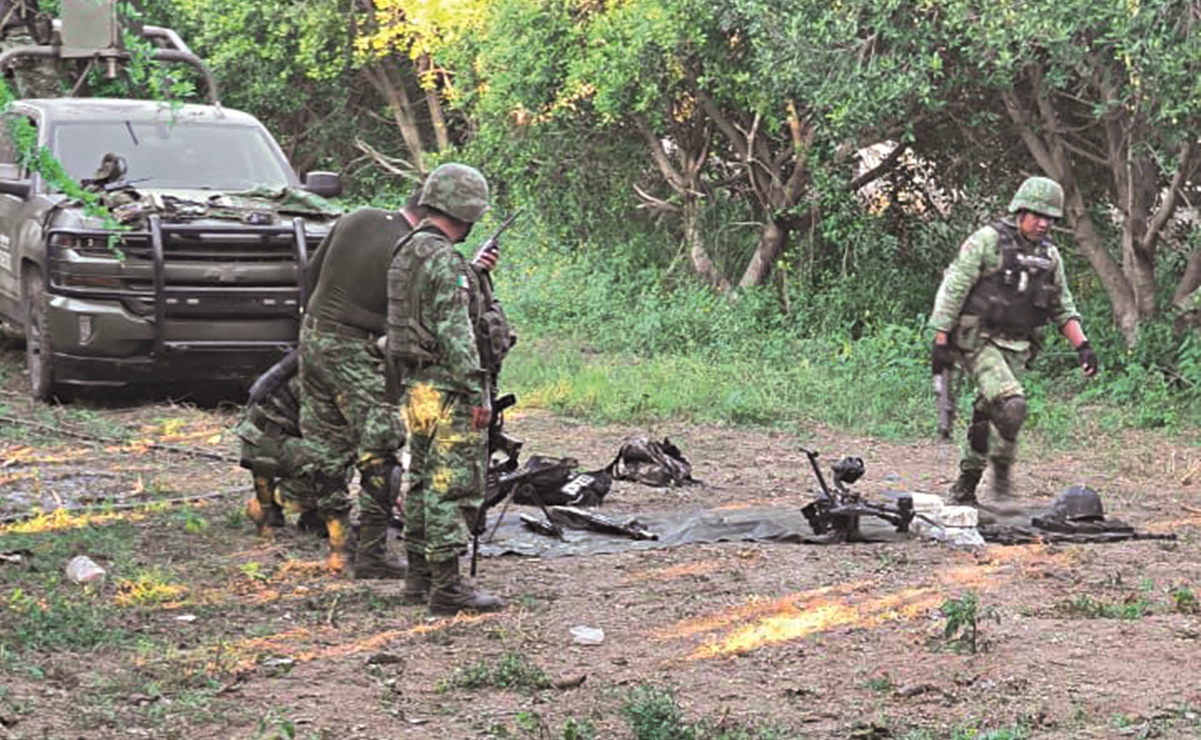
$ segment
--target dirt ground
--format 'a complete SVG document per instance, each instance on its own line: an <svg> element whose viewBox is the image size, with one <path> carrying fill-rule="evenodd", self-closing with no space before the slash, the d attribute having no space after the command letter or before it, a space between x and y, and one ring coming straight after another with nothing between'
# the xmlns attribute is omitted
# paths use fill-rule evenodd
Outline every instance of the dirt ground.
<svg viewBox="0 0 1201 740"><path fill-rule="evenodd" d="M30 497L27 472L38 470L40 503L86 489L95 498L186 500L148 514L117 509L109 517L133 517L138 563L183 586L177 598L121 610L119 571L91 596L112 610L111 625L135 632L139 638L85 652L34 650L0 656L0 737L7 738L633 738L624 709L648 686L671 692L687 723L705 723L732 738L1193 737L1201 735L1201 619L1194 595L1201 587L1201 450L1195 440L1142 435L1102 436L1091 448L1050 455L1027 449L1015 480L1024 501L1046 501L1069 484L1088 484L1102 493L1110 515L1148 532L1174 533L1178 539L1083 545L1030 545L953 549L933 541L831 545L736 542L552 559L484 558L478 582L509 600L503 613L435 620L422 607L402 605L397 583L330 580L316 569L323 543L290 529L272 541L259 540L238 514L250 480L231 460L237 448L228 430L235 411L151 403L94 406L90 430L125 430L136 441L109 445L96 439L29 432L30 440L4 442L0 499L9 514ZM943 492L954 472L955 451L930 441L898 444L821 429L760 430L668 423L652 428L596 426L521 407L509 415L509 429L532 453L575 456L585 470L606 465L628 434L643 433L676 441L705 485L664 490L618 481L600 511L617 518L647 510L766 506L792 512L812 499L813 479L800 445L819 449L826 467L844 454L863 457L868 472L856 488L869 498L894 490ZM969 593L978 595L980 643L976 652L950 650L940 605ZM555 686L536 690L467 684L471 671L519 662L541 669ZM14 382L5 397L6 441L31 413ZM601 645L576 645L570 631L580 625L604 630ZM80 530L65 522L54 537L79 537ZM0 564L0 585L13 578L12 565ZM152 445L205 451L212 459Z"/></svg>

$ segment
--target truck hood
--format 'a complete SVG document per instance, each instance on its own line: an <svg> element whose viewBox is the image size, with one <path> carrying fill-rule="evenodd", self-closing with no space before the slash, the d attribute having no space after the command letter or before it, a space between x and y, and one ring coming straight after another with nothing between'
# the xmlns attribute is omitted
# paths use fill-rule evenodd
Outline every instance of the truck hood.
<svg viewBox="0 0 1201 740"><path fill-rule="evenodd" d="M279 224L299 215L307 221L327 222L341 215L342 210L320 196L295 188L260 188L235 192L226 192L203 189L159 189L130 186L98 192L99 202L113 218L124 226L136 229L142 227L149 216L157 215L167 222L190 222L206 220L230 221L256 225ZM104 228L103 217L86 215L83 220L88 227ZM69 202L60 204L60 208L71 206Z"/></svg>

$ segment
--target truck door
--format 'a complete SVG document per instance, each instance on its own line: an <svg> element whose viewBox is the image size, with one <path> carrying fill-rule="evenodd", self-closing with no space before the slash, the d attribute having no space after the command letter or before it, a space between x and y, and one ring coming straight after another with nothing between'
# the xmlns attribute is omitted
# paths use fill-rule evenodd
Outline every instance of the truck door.
<svg viewBox="0 0 1201 740"><path fill-rule="evenodd" d="M7 125L0 124L0 312L7 318L19 321L20 291L19 265L16 254L17 236L27 197L22 197L18 192L22 186L28 187L30 183L29 175L17 162L13 142Z"/></svg>

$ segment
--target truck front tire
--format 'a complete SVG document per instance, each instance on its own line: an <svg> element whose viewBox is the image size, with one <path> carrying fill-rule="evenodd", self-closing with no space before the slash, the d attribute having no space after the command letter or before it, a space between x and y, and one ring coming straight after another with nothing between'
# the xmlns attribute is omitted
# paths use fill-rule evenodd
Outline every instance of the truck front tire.
<svg viewBox="0 0 1201 740"><path fill-rule="evenodd" d="M55 392L51 354L51 337L47 319L45 286L42 274L37 268L30 268L22 275L22 305L24 318L27 370L29 378L31 395L38 401L49 401L53 399Z"/></svg>

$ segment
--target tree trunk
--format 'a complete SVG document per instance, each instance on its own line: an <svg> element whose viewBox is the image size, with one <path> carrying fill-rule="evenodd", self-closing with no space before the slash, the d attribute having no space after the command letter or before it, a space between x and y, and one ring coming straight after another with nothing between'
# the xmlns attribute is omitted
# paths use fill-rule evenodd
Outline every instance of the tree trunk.
<svg viewBox="0 0 1201 740"><path fill-rule="evenodd" d="M391 57L385 57L369 63L363 68L365 76L384 99L411 158L411 164L417 173L424 174L424 158L425 154L418 123L404 83L403 73L397 68L395 60Z"/></svg>
<svg viewBox="0 0 1201 740"><path fill-rule="evenodd" d="M787 229L781 227L776 220L768 220L761 231L759 240L754 253L739 283L739 287L749 287L761 284L767 278L770 273L772 265L781 252L788 234Z"/></svg>
<svg viewBox="0 0 1201 740"><path fill-rule="evenodd" d="M1128 265L1117 264L1106 250L1076 182L1076 174L1063 138L1060 134L1058 117L1041 83L1041 74L1037 69L1028 72L1031 89L1028 100L1012 90L1002 93L1005 110L1030 154L1046 174L1064 187L1064 213L1078 250L1098 274L1113 307L1113 320L1127 345L1133 345L1139 331L1141 316L1134 286L1129 279ZM1123 227L1129 228L1129 218Z"/></svg>
<svg viewBox="0 0 1201 740"><path fill-rule="evenodd" d="M1120 267L1110 256L1105 249L1103 241L1084 204L1082 196L1073 183L1069 189L1065 186L1065 213L1077 250L1084 255L1098 276L1110 301L1116 327L1125 342L1129 345L1134 342L1141 317L1133 288ZM1065 178L1055 176L1061 173L1048 173L1063 184Z"/></svg>
<svg viewBox="0 0 1201 740"><path fill-rule="evenodd" d="M436 146L438 151L446 151L450 146L450 140L441 102L436 86L423 84L421 86L424 93L426 107L430 116L431 123L434 133ZM431 58L426 54L422 54L416 61L419 82L427 76L432 73L433 67Z"/></svg>
<svg viewBox="0 0 1201 740"><path fill-rule="evenodd" d="M1177 306L1189 295L1201 285L1201 250L1195 250L1189 255L1184 274L1173 295L1172 303Z"/></svg>
<svg viewBox="0 0 1201 740"><path fill-rule="evenodd" d="M689 251L690 262L697 275L708 285L722 291L730 289L730 282L712 260L705 245L700 223L704 208L701 173L707 155L708 135L694 131L678 131L672 140L674 157L664 145L664 139L658 135L644 118L635 118L636 128L647 146L649 154L667 185L676 193L682 203L680 207L684 243ZM675 211L677 206L651 196L635 187L645 206L662 211Z"/></svg>
<svg viewBox="0 0 1201 740"><path fill-rule="evenodd" d="M694 270L708 285L722 292L728 292L731 286L729 280L719 271L709 255L703 239L699 223L703 208L698 198L685 198L682 213L682 225L685 241L689 248L690 259Z"/></svg>

